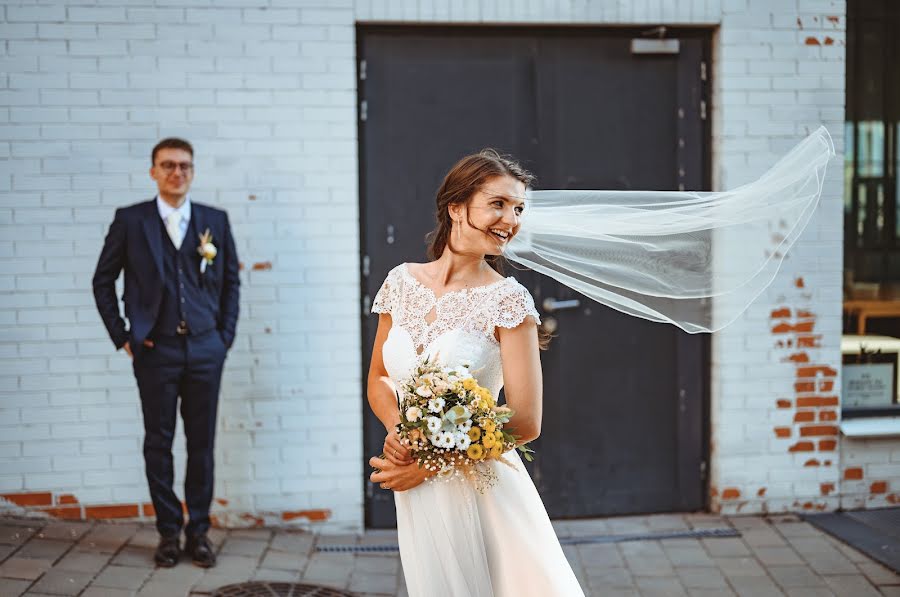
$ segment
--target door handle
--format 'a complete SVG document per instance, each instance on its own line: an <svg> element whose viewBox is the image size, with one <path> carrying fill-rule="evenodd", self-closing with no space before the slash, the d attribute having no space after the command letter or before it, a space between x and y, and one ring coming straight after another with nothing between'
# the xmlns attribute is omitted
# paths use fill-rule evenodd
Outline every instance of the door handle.
<svg viewBox="0 0 900 597"><path fill-rule="evenodd" d="M580 299L560 300L551 297L544 300L542 304L543 308L546 312L551 313L561 310L570 309L577 309L580 305Z"/></svg>

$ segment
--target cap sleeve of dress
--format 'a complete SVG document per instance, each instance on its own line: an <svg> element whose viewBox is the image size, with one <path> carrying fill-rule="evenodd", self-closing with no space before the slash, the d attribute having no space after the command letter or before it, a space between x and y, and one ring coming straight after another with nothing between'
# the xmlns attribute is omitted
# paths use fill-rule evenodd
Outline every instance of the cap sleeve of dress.
<svg viewBox="0 0 900 597"><path fill-rule="evenodd" d="M371 310L374 313L382 313L391 314L395 309L397 305L397 298L400 292L399 265L390 271L386 277L373 302Z"/></svg>
<svg viewBox="0 0 900 597"><path fill-rule="evenodd" d="M528 290L513 278L508 278L509 283L502 285L501 292L494 315L493 326L514 329L529 316L533 317L536 323L540 324L540 317L532 297Z"/></svg>

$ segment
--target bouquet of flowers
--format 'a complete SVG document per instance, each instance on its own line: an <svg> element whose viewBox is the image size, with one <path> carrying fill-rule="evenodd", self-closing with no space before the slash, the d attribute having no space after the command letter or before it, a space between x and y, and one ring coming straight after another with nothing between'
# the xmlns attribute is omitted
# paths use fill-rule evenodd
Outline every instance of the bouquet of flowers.
<svg viewBox="0 0 900 597"><path fill-rule="evenodd" d="M426 358L401 386L399 435L402 441L409 446L411 455L421 467L445 477L461 474L475 480L480 490L491 485L496 478L491 468L477 465L490 459L510 464L502 458L504 453L516 447L518 437L502 429L514 413L507 406L497 406L492 393L480 385L465 365L453 368L442 367ZM525 459L531 461L533 451L525 444L517 447Z"/></svg>

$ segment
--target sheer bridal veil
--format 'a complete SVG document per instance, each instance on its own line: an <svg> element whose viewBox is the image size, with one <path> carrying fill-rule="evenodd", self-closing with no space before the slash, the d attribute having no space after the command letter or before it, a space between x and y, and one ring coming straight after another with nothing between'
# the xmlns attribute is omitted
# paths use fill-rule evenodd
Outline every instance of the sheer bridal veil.
<svg viewBox="0 0 900 597"><path fill-rule="evenodd" d="M625 313L654 321L671 323L690 333L713 332L733 322L774 279L786 254L807 225L819 202L827 163L835 153L831 137L821 126L754 182L729 191L715 192L635 191L530 191L521 228L504 253L510 260L548 276L601 303Z"/></svg>

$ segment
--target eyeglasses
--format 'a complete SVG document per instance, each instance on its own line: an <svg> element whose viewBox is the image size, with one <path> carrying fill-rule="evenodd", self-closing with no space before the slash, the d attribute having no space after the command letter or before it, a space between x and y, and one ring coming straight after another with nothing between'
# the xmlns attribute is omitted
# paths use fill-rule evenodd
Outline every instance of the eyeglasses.
<svg viewBox="0 0 900 597"><path fill-rule="evenodd" d="M194 170L194 165L190 162L182 162L178 163L171 161L164 161L159 164L160 169L167 174L173 173L177 168L186 174L190 174Z"/></svg>

